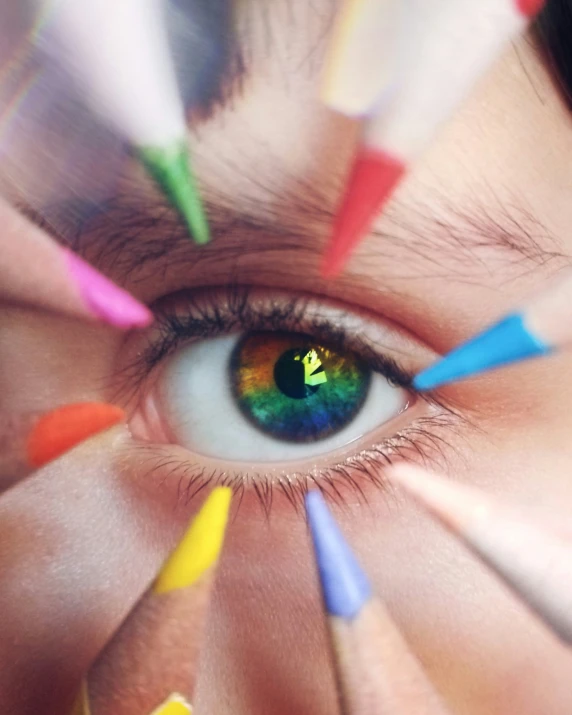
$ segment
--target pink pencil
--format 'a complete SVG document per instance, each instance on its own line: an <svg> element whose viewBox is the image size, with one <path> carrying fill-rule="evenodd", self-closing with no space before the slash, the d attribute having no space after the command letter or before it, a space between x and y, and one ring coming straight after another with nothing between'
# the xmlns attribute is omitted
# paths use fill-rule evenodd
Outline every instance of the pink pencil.
<svg viewBox="0 0 572 715"><path fill-rule="evenodd" d="M388 469L386 475L391 482L404 488L435 516L454 534L460 538L518 594L565 643L572 644L572 528L568 538L549 531L514 509L503 505L479 490L436 475L418 467L402 463Z"/></svg>
<svg viewBox="0 0 572 715"><path fill-rule="evenodd" d="M524 31L532 18L542 8L543 0L424 0L416 4L416 15L412 20L413 37L407 51L407 66L402 73L399 88L394 98L379 116L372 117L366 124L361 145L358 150L334 224L332 239L323 264L323 274L332 276L340 272L352 252L413 162L432 139L439 126L450 117L478 79L493 62L511 39Z"/></svg>

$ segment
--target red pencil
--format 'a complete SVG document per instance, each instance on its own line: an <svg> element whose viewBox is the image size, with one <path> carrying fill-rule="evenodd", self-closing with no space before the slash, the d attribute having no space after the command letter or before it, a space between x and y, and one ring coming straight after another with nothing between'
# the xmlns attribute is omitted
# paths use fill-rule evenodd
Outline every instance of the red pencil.
<svg viewBox="0 0 572 715"><path fill-rule="evenodd" d="M372 118L366 124L361 145L357 152L333 227L333 235L322 266L323 275L333 276L341 271L350 254L370 228L375 217L384 206L411 164L431 140L440 125L450 117L478 79L493 62L510 40L524 31L532 18L543 6L542 0L449 0L425 0L417 4L417 15L412 19L406 67L402 72L399 89L393 99L380 115Z"/></svg>

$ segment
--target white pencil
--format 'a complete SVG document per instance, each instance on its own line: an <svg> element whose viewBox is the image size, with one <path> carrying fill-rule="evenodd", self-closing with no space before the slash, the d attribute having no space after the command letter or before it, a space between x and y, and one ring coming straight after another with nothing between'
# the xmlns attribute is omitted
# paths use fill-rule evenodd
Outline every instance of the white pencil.
<svg viewBox="0 0 572 715"><path fill-rule="evenodd" d="M200 199L189 165L184 106L178 88L169 47L164 15L165 5L160 0L56 0L45 7L46 19L44 30L47 38L53 40L56 57L75 80L94 111L133 146L146 169L181 215L197 243L209 241L209 230Z"/></svg>
<svg viewBox="0 0 572 715"><path fill-rule="evenodd" d="M390 482L403 487L457 536L461 538L482 560L499 574L514 590L553 630L565 643L572 644L572 531L568 539L534 523L530 517L524 516L514 509L502 504L478 489L432 474L421 468L402 463L387 469L386 475Z"/></svg>
<svg viewBox="0 0 572 715"><path fill-rule="evenodd" d="M415 4L415 14L411 17L405 66L396 94L379 115L371 118L366 124L363 136L334 225L332 239L323 267L324 275L333 275L339 272L353 249L368 230L374 218L386 202L411 164L427 146L439 127L450 117L478 79L493 62L511 39L524 31L532 18L542 7L543 0L419 0Z"/></svg>

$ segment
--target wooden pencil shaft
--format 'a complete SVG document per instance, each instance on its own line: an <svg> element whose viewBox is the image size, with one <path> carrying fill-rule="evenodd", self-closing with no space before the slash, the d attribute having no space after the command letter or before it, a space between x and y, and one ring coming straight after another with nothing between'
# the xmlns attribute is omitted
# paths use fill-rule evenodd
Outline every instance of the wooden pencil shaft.
<svg viewBox="0 0 572 715"><path fill-rule="evenodd" d="M405 161L413 159L429 142L438 126L450 117L456 107L473 87L476 81L493 62L511 38L526 27L526 19L516 11L512 0L425 0L416 4L416 11L409 30L407 60L399 90L394 99L381 115L371 121L366 129L364 140L368 145L385 149Z"/></svg>
<svg viewBox="0 0 572 715"><path fill-rule="evenodd" d="M190 587L159 594L149 592L130 615L106 649L90 673L88 687L91 715L131 715L135 713L150 713L174 691L191 700L214 572L212 568Z"/></svg>
<svg viewBox="0 0 572 715"><path fill-rule="evenodd" d="M404 34L402 3L398 0L346 0L337 18L326 62L321 95L323 100L331 107L351 116L360 116L374 110L395 81L399 66L398 57Z"/></svg>
<svg viewBox="0 0 572 715"><path fill-rule="evenodd" d="M549 533L501 509L491 508L483 517L465 527L463 535L485 562L491 566L542 619L546 621L565 642L572 645L572 542Z"/></svg>
<svg viewBox="0 0 572 715"><path fill-rule="evenodd" d="M374 599L366 604L358 616L352 620L333 617L329 619L335 658L335 665L341 692L342 712L346 715L401 715L413 713L417 715L447 715L442 702L397 628L380 602Z"/></svg>

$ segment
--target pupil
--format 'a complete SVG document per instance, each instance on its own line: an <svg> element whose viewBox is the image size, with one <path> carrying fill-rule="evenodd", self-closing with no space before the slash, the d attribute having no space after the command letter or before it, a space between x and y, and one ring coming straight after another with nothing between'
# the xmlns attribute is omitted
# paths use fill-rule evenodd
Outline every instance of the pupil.
<svg viewBox="0 0 572 715"><path fill-rule="evenodd" d="M277 386L283 394L292 399L304 399L316 393L321 385L327 381L327 377L324 368L316 350L305 348L294 348L284 352L277 361L274 368L274 379Z"/></svg>

